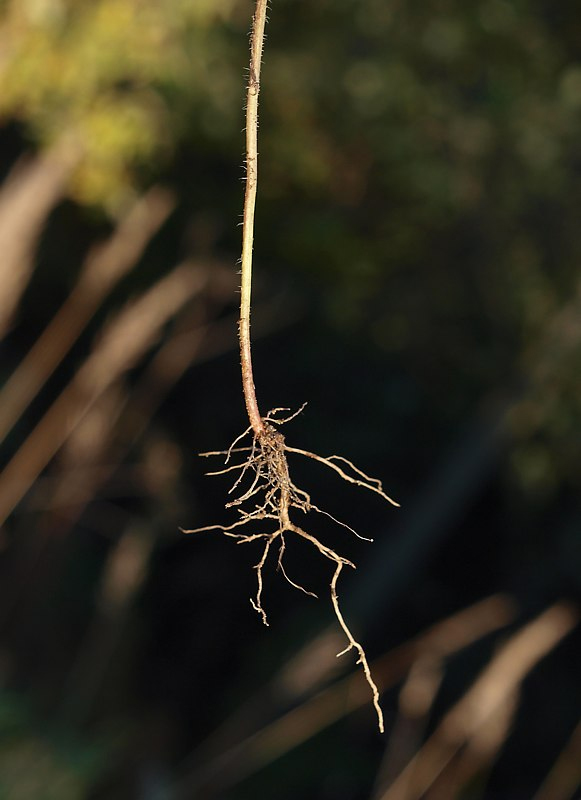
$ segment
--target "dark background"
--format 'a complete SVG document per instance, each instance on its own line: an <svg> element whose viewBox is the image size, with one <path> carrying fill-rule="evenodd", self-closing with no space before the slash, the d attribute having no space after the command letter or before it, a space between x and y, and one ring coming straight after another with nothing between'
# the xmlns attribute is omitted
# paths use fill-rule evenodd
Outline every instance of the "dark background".
<svg viewBox="0 0 581 800"><path fill-rule="evenodd" d="M1 169L0 212L3 411L15 375L31 394L2 435L0 594L0 796L16 800L131 798L311 798L337 800L368 798L572 798L581 777L578 603L581 589L581 282L581 13L578 3L520 0L273 1L263 65L253 321L255 383L263 415L272 407L307 408L283 430L288 444L324 455L341 454L381 481L399 510L297 456L290 463L295 482L321 507L375 542L362 542L318 515L300 523L358 565L339 585L343 612L363 645L383 694L386 734L379 736L369 694L349 654L337 663L333 655L344 647L327 591L332 566L299 542L289 540L286 567L291 577L319 594L318 602L291 588L272 564L265 572L266 629L251 607L261 546L239 546L216 531L185 536L180 529L228 522L228 479L204 476L209 466L197 453L226 448L246 426L236 339L243 163L243 103L251 4L233 0L153 3L130 0L78 2L2 3ZM442 723L503 650L525 631L531 635L494 680L506 690L477 723L460 730ZM147 220L127 229L124 240L137 247L126 268L101 295L82 279L95 246L116 236L141 201ZM181 263L191 282L163 313L167 277ZM151 303L127 333L117 324L149 291ZM421 789L425 754L432 752L439 768ZM62 349L52 374L37 379L55 347ZM169 189L174 201L152 221L164 201L150 187ZM464 612L450 641L440 622ZM396 779L409 762L413 780L406 791Z"/></svg>

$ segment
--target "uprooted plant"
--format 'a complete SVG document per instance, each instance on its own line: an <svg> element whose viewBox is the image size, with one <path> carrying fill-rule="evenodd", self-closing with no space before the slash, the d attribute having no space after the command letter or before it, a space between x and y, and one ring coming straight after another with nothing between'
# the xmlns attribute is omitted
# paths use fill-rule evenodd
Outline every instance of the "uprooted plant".
<svg viewBox="0 0 581 800"><path fill-rule="evenodd" d="M230 525L210 525L183 532L188 533L217 530L241 543L263 542L262 556L257 564L257 592L251 602L264 624L269 625L262 600L263 571L273 545L278 545L277 567L291 585L311 596L315 595L290 578L285 570L284 561L287 534L293 534L307 541L335 565L330 584L330 596L335 615L347 639L347 646L338 656L355 649L372 693L380 731L385 730L378 689L372 677L363 647L353 636L342 614L338 600L337 583L344 566L356 567L351 561L340 555L291 519L291 511L314 512L324 515L362 539L352 528L316 506L307 492L297 487L290 477L287 454L297 454L313 460L331 469L347 482L374 492L394 506L399 505L385 493L380 481L368 476L347 459L336 455L325 457L287 445L279 427L294 418L302 409L289 416L282 416L289 409L281 408L273 409L263 417L259 411L253 377L251 354L250 323L254 221L257 186L257 160L258 100L267 0L257 0L253 19L246 113L246 187L244 200L241 269L241 292L239 334L243 391L250 426L226 450L207 452L202 456L225 456L225 467L208 474L217 475L232 473L235 479L230 491L234 498L225 507L237 509L238 519ZM270 523L270 530L255 533L255 524Z"/></svg>

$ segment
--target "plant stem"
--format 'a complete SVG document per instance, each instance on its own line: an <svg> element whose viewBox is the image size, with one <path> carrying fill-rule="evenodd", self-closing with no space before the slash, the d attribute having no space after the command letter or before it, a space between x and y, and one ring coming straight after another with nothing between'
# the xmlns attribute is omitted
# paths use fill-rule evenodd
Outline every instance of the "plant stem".
<svg viewBox="0 0 581 800"><path fill-rule="evenodd" d="M257 188L257 163L258 101L260 86L260 74L267 6L267 0L257 0L251 34L249 76L247 91L246 118L246 185L244 201L241 267L241 290L239 332L243 392L249 421L256 436L262 434L265 429L264 422L259 411L253 377L250 332L251 293L252 285L252 258L254 227L254 218Z"/></svg>

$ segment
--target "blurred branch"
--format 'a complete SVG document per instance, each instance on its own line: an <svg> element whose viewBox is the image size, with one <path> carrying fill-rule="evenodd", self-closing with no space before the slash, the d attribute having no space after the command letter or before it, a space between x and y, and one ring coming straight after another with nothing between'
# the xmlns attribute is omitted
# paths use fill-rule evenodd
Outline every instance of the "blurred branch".
<svg viewBox="0 0 581 800"><path fill-rule="evenodd" d="M441 657L437 657L432 653L427 652L419 655L413 664L399 694L399 706L398 715L391 729L385 755L377 777L372 798L378 798L404 768L418 748L423 738L430 711L439 689L443 676L443 666Z"/></svg>
<svg viewBox="0 0 581 800"><path fill-rule="evenodd" d="M160 405L173 386L196 360L205 341L219 337L220 322L202 323L207 314L221 309L233 296L235 287L233 271L217 265L200 263L195 268L206 274L206 283L200 303L178 323L167 339L162 344L130 392L117 388L116 396L107 404L94 405L79 427L71 435L58 466L58 472L62 472L62 480L55 480L56 487L51 493L51 507L65 510L68 526L72 525L82 512L84 507L112 475L117 471L131 449L143 435ZM80 470L78 480L70 479L67 474ZM101 463L99 469L85 469Z"/></svg>
<svg viewBox="0 0 581 800"><path fill-rule="evenodd" d="M499 713L503 706L511 701L525 677L543 657L549 653L578 624L579 614L569 606L562 603L551 607L534 620L523 627L509 639L465 695L445 716L427 742L382 796L380 800L419 800L463 746L478 734L483 725L489 723L491 715Z"/></svg>
<svg viewBox="0 0 581 800"><path fill-rule="evenodd" d="M0 337L6 333L22 294L28 283L33 267L37 241L50 212L63 196L69 176L80 158L82 150L71 137L64 136L51 150L30 159L21 159L12 170L0 192L0 280Z"/></svg>
<svg viewBox="0 0 581 800"><path fill-rule="evenodd" d="M206 274L187 265L181 265L146 292L137 300L129 303L106 327L91 355L35 428L0 475L0 524L11 513L39 475L98 397L145 354L158 337L164 324L205 285Z"/></svg>
<svg viewBox="0 0 581 800"><path fill-rule="evenodd" d="M534 796L533 800L571 800L574 796L576 791L581 784L581 722L576 727L565 747L557 759L542 785Z"/></svg>
<svg viewBox="0 0 581 800"><path fill-rule="evenodd" d="M256 717L256 706L262 705L260 698L252 699L196 750L183 768L176 790L176 800L188 800L201 785L209 792L208 797L242 780L314 736L344 716L368 703L368 688L360 674L356 673L344 678L269 723L256 725L252 733L242 734L241 730L247 721ZM414 662L427 653L442 659L509 623L515 614L510 599L496 594L458 613L434 626L413 640L393 650L373 662L372 667L379 687L382 692L400 681ZM266 689L269 696L284 696L279 677Z"/></svg>
<svg viewBox="0 0 581 800"><path fill-rule="evenodd" d="M143 584L147 574L148 565L155 541L150 524L143 529L133 526L128 527L111 550L105 564L96 600L97 606L96 613L87 631L66 683L66 692L61 714L67 724L77 726L85 722L93 709L106 675L111 666L133 602Z"/></svg>
<svg viewBox="0 0 581 800"><path fill-rule="evenodd" d="M0 395L0 441L5 437L73 345L101 303L117 282L135 265L149 241L163 223L174 206L174 200L170 193L156 187L150 191L134 205L107 242L98 246L89 254L78 281L70 295L5 385Z"/></svg>
<svg viewBox="0 0 581 800"><path fill-rule="evenodd" d="M511 725L518 706L519 693L516 689L515 692L507 697L505 702L497 706L467 742L463 750L447 766L426 795L426 800L448 800L452 797L460 797L463 788L467 786L475 777L490 769L496 756L509 735ZM473 790L473 797L478 793Z"/></svg>

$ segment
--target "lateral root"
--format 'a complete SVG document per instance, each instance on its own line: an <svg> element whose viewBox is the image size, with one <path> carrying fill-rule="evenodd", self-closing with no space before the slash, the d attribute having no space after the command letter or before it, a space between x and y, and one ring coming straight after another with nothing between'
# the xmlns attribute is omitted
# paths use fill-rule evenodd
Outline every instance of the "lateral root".
<svg viewBox="0 0 581 800"><path fill-rule="evenodd" d="M338 580L344 566L355 568L353 563L290 519L291 509L306 514L313 511L326 516L359 538L366 539L352 528L314 505L309 494L295 485L290 476L287 453L298 454L316 461L331 469L345 481L375 493L394 506L399 505L385 493L380 481L367 475L346 458L334 455L325 457L300 449L288 446L283 435L277 427L291 420L302 410L302 406L297 412L283 417L290 409L280 408L271 410L263 419L263 429L256 434L250 427L234 440L227 450L202 453L204 457L224 456L224 468L207 473L211 475L233 474L235 478L229 493L233 498L226 504L226 508L235 508L240 518L230 525L213 525L182 531L189 534L217 530L227 536L236 539L238 544L260 541L264 544L261 556L254 568L257 575L257 590L250 602L265 626L269 624L263 601L264 572L273 544L278 543L277 569L292 587L314 597L318 596L289 577L284 565L286 545L285 534L294 534L310 543L319 553L334 564L334 572L329 584L331 601L335 616L347 639L347 646L338 656L354 650L371 692L380 732L384 731L383 715L379 700L379 690L372 676L363 646L354 637L341 612L337 589ZM271 530L257 533L246 532L245 527L269 521ZM240 458L239 463L230 463L236 457Z"/></svg>

